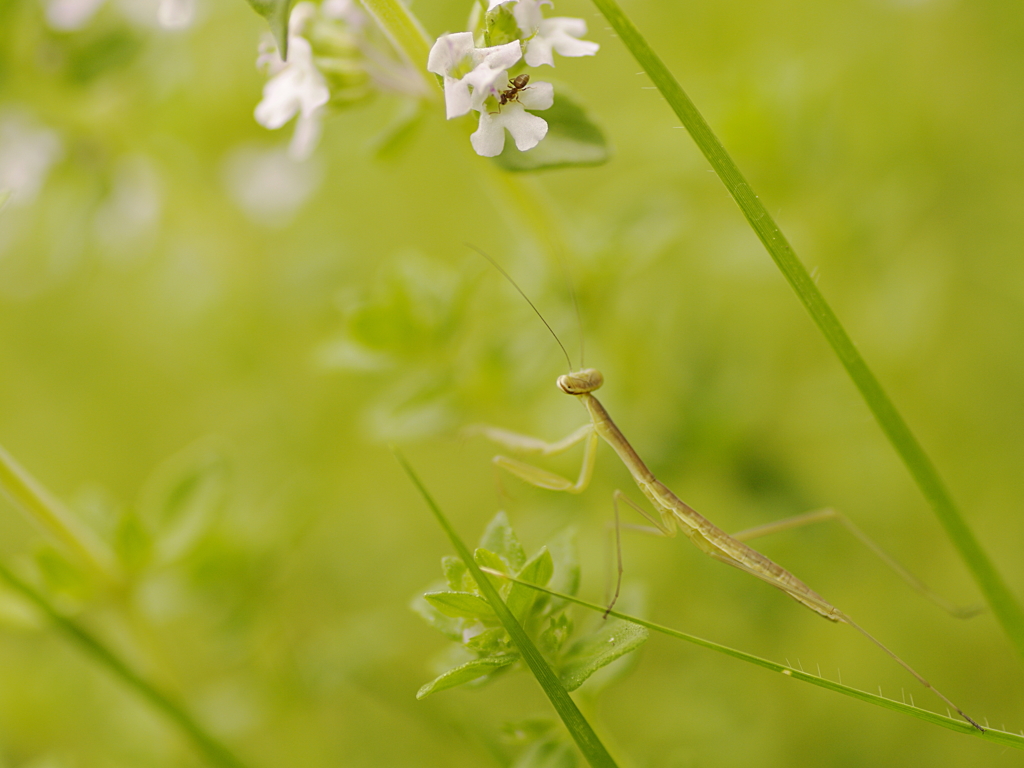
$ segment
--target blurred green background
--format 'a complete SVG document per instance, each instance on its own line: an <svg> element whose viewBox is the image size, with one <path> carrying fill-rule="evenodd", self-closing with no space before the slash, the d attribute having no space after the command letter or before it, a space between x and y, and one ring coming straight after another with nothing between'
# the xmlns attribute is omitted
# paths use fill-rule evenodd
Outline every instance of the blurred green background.
<svg viewBox="0 0 1024 768"><path fill-rule="evenodd" d="M298 165L282 156L292 129L268 133L251 116L265 80L253 65L264 24L243 2L199 0L192 27L167 32L143 0L109 0L77 31L55 31L38 0L0 0L0 174L34 157L35 179L0 216L0 444L109 540L141 518L168 473L199 456L218 456L227 490L184 552L142 572L128 609L69 582L50 596L173 692L253 766L511 765L516 749L499 743L502 723L551 713L529 675L414 700L447 642L407 609L411 599L437 577L447 543L385 446L398 443L469 542L504 507L529 550L576 524L584 556L583 596L604 600L612 489L629 489L629 477L604 446L591 490L568 498L505 479L499 494L485 443L458 438L459 426L482 421L555 439L583 423L584 412L553 387L565 361L523 301L464 242L484 248L511 270L577 356L578 335L563 277L503 179L436 106L403 154L377 161L371 147L403 105L383 97L329 118L316 155ZM623 6L694 98L772 212L923 444L1016 594L1024 594L1024 471L1024 218L1022 211L1024 7L1008 1L901 0L655 3L631 0ZM828 505L843 510L932 587L962 604L979 596L925 503L812 323L666 105L589 3L558 0L556 14L585 17L602 51L593 59L560 59L554 74L581 98L616 148L610 164L515 178L558 229L580 303L588 362L605 372L604 403L657 475L714 522L732 531ZM1001 765L1020 761L1015 753L657 636L642 647L635 671L583 706L624 766ZM171 725L0 591L0 766L197 766L205 763ZM1015 731L1024 726L1022 662L989 614L959 622L918 597L838 526L779 534L758 544L900 654L976 719ZM940 710L926 691L854 631L822 621L783 595L676 542L624 532L627 582L645 588L649 619L834 679ZM6 499L0 499L0 558L38 575L44 538ZM463 29L468 1L417 2L413 8L432 35ZM572 474L576 455L549 464Z"/></svg>

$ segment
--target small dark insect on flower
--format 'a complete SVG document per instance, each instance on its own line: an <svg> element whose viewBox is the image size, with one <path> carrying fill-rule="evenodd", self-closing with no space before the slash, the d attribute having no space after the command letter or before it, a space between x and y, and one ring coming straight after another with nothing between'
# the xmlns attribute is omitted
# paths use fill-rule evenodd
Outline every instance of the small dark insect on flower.
<svg viewBox="0 0 1024 768"><path fill-rule="evenodd" d="M530 74L521 74L509 80L509 88L499 92L498 96L499 102L499 107L514 101L519 102L519 93L527 88L530 78Z"/></svg>

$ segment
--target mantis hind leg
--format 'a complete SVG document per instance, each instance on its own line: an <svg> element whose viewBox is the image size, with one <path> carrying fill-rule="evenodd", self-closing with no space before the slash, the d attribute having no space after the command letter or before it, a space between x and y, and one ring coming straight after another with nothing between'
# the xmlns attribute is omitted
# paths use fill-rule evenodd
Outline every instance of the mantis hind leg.
<svg viewBox="0 0 1024 768"><path fill-rule="evenodd" d="M969 618L984 611L984 605L958 606L935 592L914 575L856 525L844 514L832 508L824 508L731 534L734 539L746 541L769 534L832 520L839 522L856 538L863 544L914 590L956 618Z"/></svg>
<svg viewBox="0 0 1024 768"><path fill-rule="evenodd" d="M617 572L614 593L604 613L605 618L618 600L621 590L622 577L624 572L621 542L621 531L622 525L620 520L619 503L623 502L631 507L649 522L652 526L628 526L644 532L666 537L674 537L677 531L674 525L664 520L660 520L645 510L620 490L616 489L613 494L614 522L614 536Z"/></svg>

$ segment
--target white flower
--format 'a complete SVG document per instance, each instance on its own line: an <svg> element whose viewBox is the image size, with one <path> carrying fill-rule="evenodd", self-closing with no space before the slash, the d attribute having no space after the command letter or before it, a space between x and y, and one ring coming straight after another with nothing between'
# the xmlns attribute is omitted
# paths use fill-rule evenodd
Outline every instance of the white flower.
<svg viewBox="0 0 1024 768"><path fill-rule="evenodd" d="M506 4L515 3L515 7L512 9L518 19L521 14L535 14L535 16L525 16L522 18L536 18L539 24L540 16L539 6L544 5L553 6L552 0L489 0L488 11L490 11L501 5Z"/></svg>
<svg viewBox="0 0 1024 768"><path fill-rule="evenodd" d="M525 37L529 37L536 32L543 20L540 8L543 5L553 6L552 0L518 0L512 10L517 23Z"/></svg>
<svg viewBox="0 0 1024 768"><path fill-rule="evenodd" d="M320 7L321 12L325 18L343 22L357 29L361 28L366 23L366 17L357 5L354 0L324 0Z"/></svg>
<svg viewBox="0 0 1024 768"><path fill-rule="evenodd" d="M567 17L557 17L540 21L536 34L528 41L525 57L526 63L531 66L539 66L543 64L554 66L553 51L567 57L593 56L599 48L599 43L577 39L587 32L586 22L582 19Z"/></svg>
<svg viewBox="0 0 1024 768"><path fill-rule="evenodd" d="M257 121L266 128L273 130L280 128L298 114L298 119L288 153L296 160L306 159L314 148L319 138L322 111L331 96L325 79L314 63L312 49L308 41L294 32L294 28L289 37L289 57L287 62L282 61L277 51L262 53L256 63L267 65L272 77L263 88L263 99L257 106L254 113ZM297 7L294 12L291 27L295 26Z"/></svg>
<svg viewBox="0 0 1024 768"><path fill-rule="evenodd" d="M481 156L492 157L501 153L504 147L506 128L520 151L526 151L534 147L545 137L548 130L547 121L525 110L545 110L553 105L553 85L546 82L535 82L519 92L516 100L499 107L499 112L481 112L478 129L470 137L473 148Z"/></svg>
<svg viewBox="0 0 1024 768"><path fill-rule="evenodd" d="M485 100L497 92L496 84L506 82L508 69L522 57L521 46L517 40L504 45L485 48L476 48L470 31L444 35L438 38L430 52L428 60L428 71L443 76L446 102L446 117L450 119L466 114L472 109L483 111Z"/></svg>
<svg viewBox="0 0 1024 768"><path fill-rule="evenodd" d="M34 200L43 187L53 165L59 161L64 153L64 145L58 133L35 120L30 114L19 109L7 108L0 115L0 189L8 189L14 193L13 204L27 205Z"/></svg>
<svg viewBox="0 0 1024 768"><path fill-rule="evenodd" d="M88 23L103 4L105 0L49 0L46 5L46 17L48 25L53 29L59 31L74 31L82 28Z"/></svg>
<svg viewBox="0 0 1024 768"><path fill-rule="evenodd" d="M175 30L184 29L191 25L195 14L195 0L160 0L157 16L158 22L162 28Z"/></svg>
<svg viewBox="0 0 1024 768"><path fill-rule="evenodd" d="M222 178L233 200L254 223L271 229L287 225L319 187L323 176L321 167L312 163L296 164L282 149L251 145L246 145L232 149L222 164Z"/></svg>

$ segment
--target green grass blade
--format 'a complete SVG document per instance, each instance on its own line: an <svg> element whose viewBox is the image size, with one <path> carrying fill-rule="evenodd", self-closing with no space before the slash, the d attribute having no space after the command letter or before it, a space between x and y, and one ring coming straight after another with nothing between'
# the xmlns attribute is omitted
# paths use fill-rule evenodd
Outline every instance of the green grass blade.
<svg viewBox="0 0 1024 768"><path fill-rule="evenodd" d="M998 620L1020 654L1024 657L1024 611L968 526L930 460L866 363L783 234L701 114L674 77L614 0L592 0L667 101L723 183L839 358L887 437L905 464L977 583Z"/></svg>
<svg viewBox="0 0 1024 768"><path fill-rule="evenodd" d="M430 49L433 41L426 32L415 15L411 13L402 0L360 0L360 4L373 18L397 50L413 65L415 70L427 77L425 70Z"/></svg>
<svg viewBox="0 0 1024 768"><path fill-rule="evenodd" d="M0 445L0 493L5 493L28 517L57 542L110 584L118 580L114 556L107 545L89 528L85 525L7 452L4 448Z"/></svg>
<svg viewBox="0 0 1024 768"><path fill-rule="evenodd" d="M953 718L864 691L836 682L723 645L630 615L611 610L609 615L655 631L782 674L789 677L866 702L873 705L907 714L935 725L996 743L1024 750L1024 735L997 730L987 727L983 733L960 718ZM600 613L605 614L606 606L599 605L544 587L529 583L495 571L489 573Z"/></svg>
<svg viewBox="0 0 1024 768"><path fill-rule="evenodd" d="M585 758L593 768L614 768L616 764L555 674L506 605L489 579L477 565L470 551L460 538L404 457L395 450L395 456L432 511L441 527L445 531L457 553L462 559L508 632L520 653L535 676Z"/></svg>
<svg viewBox="0 0 1024 768"><path fill-rule="evenodd" d="M210 734L177 703L136 672L92 634L77 623L59 613L43 595L18 577L5 565L0 562L0 577L13 589L29 601L39 610L61 631L87 654L131 687L178 727L209 760L212 764L229 768L245 768L245 764L226 747Z"/></svg>

